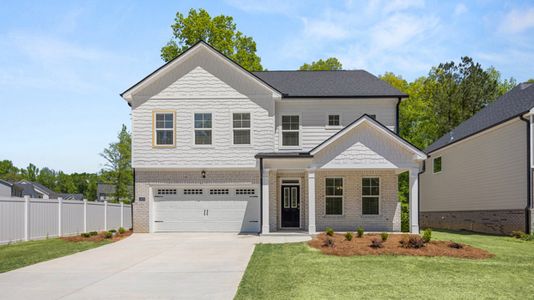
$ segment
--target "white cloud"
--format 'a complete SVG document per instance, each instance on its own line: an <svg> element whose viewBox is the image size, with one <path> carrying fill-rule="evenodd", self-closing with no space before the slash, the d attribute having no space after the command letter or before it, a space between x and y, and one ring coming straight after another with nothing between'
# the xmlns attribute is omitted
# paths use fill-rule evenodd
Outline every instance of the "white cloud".
<svg viewBox="0 0 534 300"><path fill-rule="evenodd" d="M501 32L506 33L512 33L510 34L520 33L531 28L534 28L534 7L523 10L517 10L515 9L507 13L502 20L499 28Z"/></svg>
<svg viewBox="0 0 534 300"><path fill-rule="evenodd" d="M455 7L454 12L454 16L459 16L467 12L468 10L467 6L463 3L458 3Z"/></svg>
<svg viewBox="0 0 534 300"><path fill-rule="evenodd" d="M302 18L304 26L304 35L318 39L342 39L348 36L349 33L341 24L326 20Z"/></svg>
<svg viewBox="0 0 534 300"><path fill-rule="evenodd" d="M246 12L254 12L267 13L288 15L292 13L299 4L297 1L273 0L226 0L226 3L230 5Z"/></svg>
<svg viewBox="0 0 534 300"><path fill-rule="evenodd" d="M422 35L433 31L438 26L439 20L433 17L422 17L405 14L396 14L380 22L371 29L372 35L371 34L372 45L377 49L390 49L402 47L409 43L412 43L415 38L419 38Z"/></svg>
<svg viewBox="0 0 534 300"><path fill-rule="evenodd" d="M402 11L409 9L421 8L425 6L425 1L423 0L394 0L390 1L386 1L386 3L384 7L384 13L394 13Z"/></svg>

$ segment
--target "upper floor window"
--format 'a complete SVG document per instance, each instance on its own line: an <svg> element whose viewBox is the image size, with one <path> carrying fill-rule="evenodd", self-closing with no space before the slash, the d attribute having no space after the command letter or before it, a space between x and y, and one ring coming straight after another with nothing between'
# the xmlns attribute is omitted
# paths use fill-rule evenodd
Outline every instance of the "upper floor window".
<svg viewBox="0 0 534 300"><path fill-rule="evenodd" d="M340 115L328 115L328 126L333 126L331 127L339 126L341 125L340 120Z"/></svg>
<svg viewBox="0 0 534 300"><path fill-rule="evenodd" d="M194 117L195 139L195 145L212 145L212 113L195 113Z"/></svg>
<svg viewBox="0 0 534 300"><path fill-rule="evenodd" d="M376 177L371 178L362 178L362 214L367 215L379 215L379 208L380 186L380 179Z"/></svg>
<svg viewBox="0 0 534 300"><path fill-rule="evenodd" d="M153 138L154 146L175 146L175 125L174 127L175 113L173 112L154 112L153 115L154 128L153 129Z"/></svg>
<svg viewBox="0 0 534 300"><path fill-rule="evenodd" d="M343 178L326 178L325 181L325 213L327 215L343 215Z"/></svg>
<svg viewBox="0 0 534 300"><path fill-rule="evenodd" d="M250 113L233 113L233 143L236 145L247 145L251 143L251 124Z"/></svg>
<svg viewBox="0 0 534 300"><path fill-rule="evenodd" d="M282 146L299 146L300 142L300 136L299 138L300 132L300 115L283 115L282 118Z"/></svg>
<svg viewBox="0 0 534 300"><path fill-rule="evenodd" d="M442 159L441 157L437 157L433 159L433 173L438 173L442 171Z"/></svg>

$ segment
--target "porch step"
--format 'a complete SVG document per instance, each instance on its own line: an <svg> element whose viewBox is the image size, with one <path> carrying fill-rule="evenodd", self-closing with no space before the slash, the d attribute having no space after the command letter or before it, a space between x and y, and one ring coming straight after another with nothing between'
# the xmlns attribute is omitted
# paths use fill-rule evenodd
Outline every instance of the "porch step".
<svg viewBox="0 0 534 300"><path fill-rule="evenodd" d="M306 231L296 231L298 232L292 231L276 231L278 232L261 233L260 236L310 236L310 234Z"/></svg>

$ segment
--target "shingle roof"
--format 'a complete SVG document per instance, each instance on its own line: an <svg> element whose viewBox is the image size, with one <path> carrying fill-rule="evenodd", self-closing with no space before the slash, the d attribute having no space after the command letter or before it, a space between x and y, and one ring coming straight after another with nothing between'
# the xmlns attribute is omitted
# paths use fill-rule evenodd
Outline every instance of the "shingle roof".
<svg viewBox="0 0 534 300"><path fill-rule="evenodd" d="M390 97L407 97L407 95L402 93L384 81L364 70L345 70L341 71L274 71L252 72L255 75L281 92L286 97Z"/></svg>
<svg viewBox="0 0 534 300"><path fill-rule="evenodd" d="M450 132L446 134L428 147L424 152L429 153L468 137L484 130L492 127L517 116L524 114L534 107L534 84L530 83L522 83L481 110L469 119L462 123Z"/></svg>

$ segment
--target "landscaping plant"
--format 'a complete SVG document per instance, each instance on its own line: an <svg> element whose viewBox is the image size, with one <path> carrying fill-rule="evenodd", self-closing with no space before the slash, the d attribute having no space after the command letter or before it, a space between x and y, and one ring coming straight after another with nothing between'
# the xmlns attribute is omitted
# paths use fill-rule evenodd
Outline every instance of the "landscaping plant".
<svg viewBox="0 0 534 300"><path fill-rule="evenodd" d="M109 232L114 233L118 231L114 229L110 229Z"/></svg>
<svg viewBox="0 0 534 300"><path fill-rule="evenodd" d="M426 228L423 232L423 236L422 238L425 243L427 243L431 241L432 232L431 228Z"/></svg>
<svg viewBox="0 0 534 300"><path fill-rule="evenodd" d="M360 228L359 226L356 230L357 234L358 239L359 238L363 237L364 233L364 228L360 226Z"/></svg>
<svg viewBox="0 0 534 300"><path fill-rule="evenodd" d="M104 235L104 237L107 239L109 239L113 237L113 233L112 233L108 231L109 232L105 232Z"/></svg>
<svg viewBox="0 0 534 300"><path fill-rule="evenodd" d="M353 234L351 232L347 232L345 235L345 237L347 241L351 241L353 238Z"/></svg>
<svg viewBox="0 0 534 300"><path fill-rule="evenodd" d="M388 239L389 235L388 233L384 232L381 233L381 238L384 243L387 239Z"/></svg>
<svg viewBox="0 0 534 300"><path fill-rule="evenodd" d="M96 231L93 231L89 232L90 237L91 236L94 236L98 235L98 232Z"/></svg>
<svg viewBox="0 0 534 300"><path fill-rule="evenodd" d="M371 242L370 247L375 249L380 248L384 247L383 246L383 244L382 240L381 240L374 238Z"/></svg>
<svg viewBox="0 0 534 300"><path fill-rule="evenodd" d="M406 248L418 249L424 247L424 240L418 235L404 235L400 242L401 247Z"/></svg>
<svg viewBox="0 0 534 300"><path fill-rule="evenodd" d="M452 242L447 245L451 248L458 249L462 249L464 247L463 244L458 243L454 242Z"/></svg>
<svg viewBox="0 0 534 300"><path fill-rule="evenodd" d="M91 236L89 233L82 233L81 236L85 238L87 238Z"/></svg>
<svg viewBox="0 0 534 300"><path fill-rule="evenodd" d="M333 239L329 238L327 238L325 242L325 246L332 248L335 247L335 243Z"/></svg>
<svg viewBox="0 0 534 300"><path fill-rule="evenodd" d="M334 235L334 231L331 227L327 227L325 231L327 232L325 233L329 236L333 236Z"/></svg>
<svg viewBox="0 0 534 300"><path fill-rule="evenodd" d="M124 234L126 232L125 228L121 227L118 229L118 231L120 234Z"/></svg>

